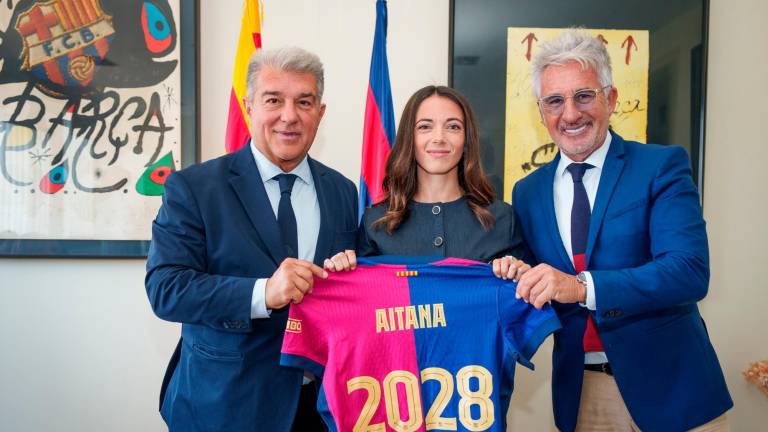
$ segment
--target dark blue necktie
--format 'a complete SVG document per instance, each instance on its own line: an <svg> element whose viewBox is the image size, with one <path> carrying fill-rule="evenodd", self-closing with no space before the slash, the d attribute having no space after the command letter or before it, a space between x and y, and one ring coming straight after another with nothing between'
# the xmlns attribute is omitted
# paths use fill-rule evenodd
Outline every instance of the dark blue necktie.
<svg viewBox="0 0 768 432"><path fill-rule="evenodd" d="M291 194L293 186L297 176L293 174L280 174L274 177L279 183L280 191L281 195L278 207L278 213L277 220L280 228L282 241L285 246L287 256L297 258L298 254L297 224L294 211L291 202Z"/></svg>
<svg viewBox="0 0 768 432"><path fill-rule="evenodd" d="M573 178L573 201L571 215L571 241L572 253L574 260L574 266L577 273L585 270L585 254L591 214L590 206L586 190L582 181L585 172L594 166L584 163L572 163L566 168Z"/></svg>
<svg viewBox="0 0 768 432"><path fill-rule="evenodd" d="M584 163L571 163L567 168L573 178L573 202L571 214L571 243L575 272L579 273L586 270L586 247L591 215L591 210L586 190L582 181L584 173L594 166ZM590 314L587 318L587 324L583 338L583 344L585 352L597 352L604 351L594 320Z"/></svg>

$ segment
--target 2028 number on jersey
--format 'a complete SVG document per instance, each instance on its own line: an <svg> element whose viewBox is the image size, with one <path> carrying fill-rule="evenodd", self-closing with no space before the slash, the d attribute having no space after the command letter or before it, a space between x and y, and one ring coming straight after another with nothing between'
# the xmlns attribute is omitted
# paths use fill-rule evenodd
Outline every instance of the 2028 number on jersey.
<svg viewBox="0 0 768 432"><path fill-rule="evenodd" d="M370 376L358 376L347 381L348 394L357 391L367 391L367 397L353 429L354 432L386 432L384 422L370 424L380 405L383 390L387 421L387 425L396 432L408 432L417 431L425 422L426 430L457 430L457 419L452 417L443 417L443 413L453 396L454 388L454 378L449 371L436 367L429 367L420 372L421 383L432 380L437 381L440 387L424 418L419 393L419 379L411 372L403 370L395 370L387 374L382 383ZM493 382L491 373L484 367L477 365L469 365L460 369L456 375L456 390L460 397L458 408L458 421L469 431L482 431L491 427L495 420L494 407L490 398L493 391ZM398 385L402 386L406 400L401 405L397 391ZM479 414L477 418L472 417L471 408L474 404L478 407ZM470 382L473 378L477 381L476 390L471 389ZM407 413L401 412L401 406L406 406Z"/></svg>

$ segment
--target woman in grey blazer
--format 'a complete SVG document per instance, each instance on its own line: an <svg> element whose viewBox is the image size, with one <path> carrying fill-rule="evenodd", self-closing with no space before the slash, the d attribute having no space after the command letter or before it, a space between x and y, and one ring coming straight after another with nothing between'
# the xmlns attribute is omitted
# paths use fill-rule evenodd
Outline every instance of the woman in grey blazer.
<svg viewBox="0 0 768 432"><path fill-rule="evenodd" d="M495 193L481 166L479 134L476 117L467 99L456 90L443 86L426 86L413 94L408 101L402 114L394 145L386 163L386 173L383 181L384 199L365 211L358 233L357 253L361 256L384 255L407 255L466 258L486 262L494 261L495 272L503 277L515 278L529 267L519 259L525 249L511 206L495 198ZM331 270L354 269L356 254L350 250L326 260L325 267Z"/></svg>

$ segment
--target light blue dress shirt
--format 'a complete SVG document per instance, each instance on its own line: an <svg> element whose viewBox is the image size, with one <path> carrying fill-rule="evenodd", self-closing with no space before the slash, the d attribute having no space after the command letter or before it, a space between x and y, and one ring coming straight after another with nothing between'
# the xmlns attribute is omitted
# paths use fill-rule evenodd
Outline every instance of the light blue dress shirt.
<svg viewBox="0 0 768 432"><path fill-rule="evenodd" d="M306 261L313 262L320 226L321 215L314 182L306 156L289 174L295 174L297 178L291 193L291 202L296 217L298 241L298 258ZM278 181L273 179L276 175L284 173L279 167L270 161L250 142L250 147L276 219L280 197L280 191ZM270 313L266 308L265 291L267 278L256 280L253 292L251 308L251 318L268 318Z"/></svg>

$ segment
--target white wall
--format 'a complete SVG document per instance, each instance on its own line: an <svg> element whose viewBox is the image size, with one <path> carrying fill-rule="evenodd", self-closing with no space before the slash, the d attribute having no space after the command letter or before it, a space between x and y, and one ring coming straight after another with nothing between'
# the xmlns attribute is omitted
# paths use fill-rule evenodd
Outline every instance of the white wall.
<svg viewBox="0 0 768 432"><path fill-rule="evenodd" d="M0 431L144 431L163 430L157 411L157 396L164 368L178 338L175 325L162 322L152 315L143 289L144 261L138 260L5 260L0 261L0 384Z"/></svg>
<svg viewBox="0 0 768 432"><path fill-rule="evenodd" d="M708 223L711 263L710 293L702 305L702 312L708 324L711 337L724 367L729 388L736 404L731 416L733 431L755 431L768 429L768 399L752 385L745 382L741 374L750 362L768 358L768 238L768 195L765 190L768 185L768 145L765 132L765 124L768 117L768 81L768 27L764 26L768 13L768 3L764 0L713 0L711 4L705 156L704 213Z"/></svg>
<svg viewBox="0 0 768 432"><path fill-rule="evenodd" d="M143 289L144 260L78 260L2 259L0 269L0 431L165 431L157 411L157 396L164 368L178 338L178 327L153 317ZM764 221L768 206L764 188L768 178L762 165L768 158L768 149L760 126L768 116L766 108L768 53L765 49L768 32L761 20L768 15L768 4L763 0L712 0L706 149L705 213L709 226L712 261L712 290L701 306L737 405L731 416L733 431L763 430L768 421L765 397L742 380L740 373L749 361L768 357L768 343L764 320L768 297L768 229ZM374 0L265 0L264 46L297 44L317 52L327 65L326 102L329 108L311 153L356 180L358 176L363 112L374 23ZM395 110L398 114L412 91L428 83L443 84L447 81L448 2L444 0L390 0L389 55ZM202 158L207 159L223 154L223 134L235 39L239 24L240 0L202 0ZM536 373L518 368L515 393L509 416L510 430L537 431L552 429L549 381L551 344L548 340L535 357Z"/></svg>

